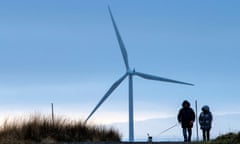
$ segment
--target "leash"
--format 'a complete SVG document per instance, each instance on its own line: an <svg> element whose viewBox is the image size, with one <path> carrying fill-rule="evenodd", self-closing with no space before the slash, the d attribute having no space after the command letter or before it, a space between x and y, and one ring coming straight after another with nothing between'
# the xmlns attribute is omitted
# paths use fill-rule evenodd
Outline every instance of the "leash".
<svg viewBox="0 0 240 144"><path fill-rule="evenodd" d="M177 123L172 126L162 131L159 135L160 135L172 129L178 125L178 123ZM152 138L154 138L148 134L150 133L147 133L148 138L148 142L152 142Z"/></svg>
<svg viewBox="0 0 240 144"><path fill-rule="evenodd" d="M178 125L178 123L177 123L172 126L161 132L160 135L170 130Z"/></svg>

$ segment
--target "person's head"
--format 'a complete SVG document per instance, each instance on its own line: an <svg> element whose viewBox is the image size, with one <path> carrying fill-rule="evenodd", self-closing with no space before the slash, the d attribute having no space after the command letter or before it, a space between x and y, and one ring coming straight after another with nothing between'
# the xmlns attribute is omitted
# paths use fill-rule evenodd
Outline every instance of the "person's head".
<svg viewBox="0 0 240 144"><path fill-rule="evenodd" d="M187 108L189 108L190 107L190 103L186 100L184 100L182 104L182 107Z"/></svg>
<svg viewBox="0 0 240 144"><path fill-rule="evenodd" d="M210 110L209 106L206 105L202 107L202 111L205 112L209 112Z"/></svg>

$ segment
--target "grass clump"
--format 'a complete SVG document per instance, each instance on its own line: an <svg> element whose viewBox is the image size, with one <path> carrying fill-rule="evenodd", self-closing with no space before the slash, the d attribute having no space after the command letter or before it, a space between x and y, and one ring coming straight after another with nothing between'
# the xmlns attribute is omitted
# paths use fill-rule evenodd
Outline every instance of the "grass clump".
<svg viewBox="0 0 240 144"><path fill-rule="evenodd" d="M240 132L236 133L231 133L233 132L229 133L228 133L217 137L216 139L211 141L210 144L240 144Z"/></svg>
<svg viewBox="0 0 240 144"><path fill-rule="evenodd" d="M111 128L107 128L103 126L89 125L84 124L82 121L74 121L65 119L61 117L55 118L54 123L50 117L39 115L34 115L24 119L19 118L10 121L6 119L0 131L0 143L45 143L68 142L85 142L90 141L88 142L111 141L120 141L121 137L117 130Z"/></svg>

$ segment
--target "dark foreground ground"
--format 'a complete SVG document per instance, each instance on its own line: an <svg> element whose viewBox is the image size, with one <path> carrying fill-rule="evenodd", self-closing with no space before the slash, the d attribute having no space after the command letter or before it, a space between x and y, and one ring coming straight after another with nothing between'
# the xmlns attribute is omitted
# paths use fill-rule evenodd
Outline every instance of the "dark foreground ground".
<svg viewBox="0 0 240 144"><path fill-rule="evenodd" d="M145 142L80 142L78 143L63 143L66 144L187 144L183 142L151 142L153 143Z"/></svg>

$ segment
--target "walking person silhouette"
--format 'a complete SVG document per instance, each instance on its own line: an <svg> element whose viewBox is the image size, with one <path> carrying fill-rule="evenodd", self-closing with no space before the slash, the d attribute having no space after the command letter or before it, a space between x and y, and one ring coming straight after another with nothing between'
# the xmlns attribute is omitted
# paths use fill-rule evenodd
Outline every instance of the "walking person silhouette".
<svg viewBox="0 0 240 144"><path fill-rule="evenodd" d="M193 110L190 106L190 104L187 100L183 101L182 106L182 107L179 111L177 118L179 123L181 123L183 135L184 137L184 142L191 142L192 130L193 124L195 120L195 114Z"/></svg>
<svg viewBox="0 0 240 144"><path fill-rule="evenodd" d="M203 137L203 141L209 141L210 139L210 131L212 123L213 118L212 116L212 112L211 114L209 106L206 105L202 107L202 112L200 114L199 119L200 127L202 130Z"/></svg>

